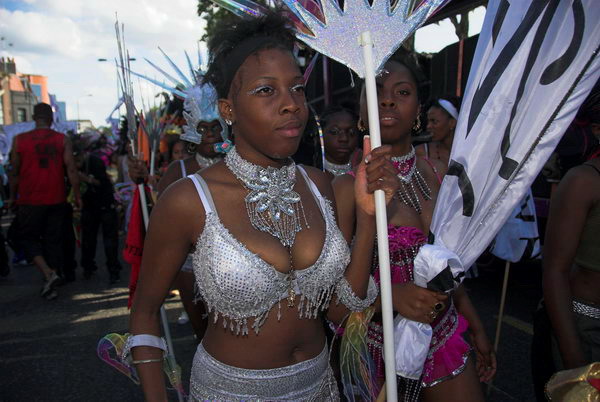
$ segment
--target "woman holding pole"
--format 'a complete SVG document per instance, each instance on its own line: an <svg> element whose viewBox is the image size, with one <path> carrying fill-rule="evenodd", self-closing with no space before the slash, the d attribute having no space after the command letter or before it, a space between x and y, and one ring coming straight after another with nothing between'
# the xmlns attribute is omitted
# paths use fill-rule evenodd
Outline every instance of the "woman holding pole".
<svg viewBox="0 0 600 402"><path fill-rule="evenodd" d="M495 373L496 364L494 354L480 321L463 288L459 288L449 300L445 295L412 284L412 272L413 260L421 246L427 243L427 236L437 194L446 168L439 162L417 157L411 143L411 130L418 129L419 99L417 76L408 61L393 56L386 64L382 74L377 79L377 89L382 143L390 150L398 188L395 198L388 205L388 232L394 308L400 315L415 321L431 324L433 328L433 339L420 383L424 388L422 395L423 400L484 400L477 378L482 381L489 381ZM347 174L333 181L340 219L340 227L348 241L357 232L354 227L355 202L352 197L354 178ZM369 348L375 360L378 375L383 381L382 342L382 328L375 318L369 325ZM469 328L477 356L476 366L468 358L470 347L462 339L461 335ZM361 97L361 116L359 127L363 132L368 130L367 121L366 98L364 88ZM417 399L420 385L406 383L405 397ZM378 280L378 268L375 262L374 277Z"/></svg>
<svg viewBox="0 0 600 402"><path fill-rule="evenodd" d="M177 181L166 190L153 210L145 245L141 273L132 311L130 347L148 401L166 400L161 371L164 343L159 336L158 310L186 255L191 252L199 292L210 313L208 328L194 358L190 390L192 400L339 400L337 387L329 365L322 315L339 324L350 311L362 311L374 302L378 291L369 275L375 229L372 191L383 189L390 201L395 189L393 173L386 167L385 149L375 150L369 155L371 165L358 167L355 194L357 231L351 257L346 241L337 227L334 195L328 178L323 172L295 165L289 157L297 150L308 116L302 75L292 54L294 36L280 16L270 15L223 28L209 45L212 57L206 79L217 89L220 114L232 128L236 146L219 162L188 179Z"/></svg>

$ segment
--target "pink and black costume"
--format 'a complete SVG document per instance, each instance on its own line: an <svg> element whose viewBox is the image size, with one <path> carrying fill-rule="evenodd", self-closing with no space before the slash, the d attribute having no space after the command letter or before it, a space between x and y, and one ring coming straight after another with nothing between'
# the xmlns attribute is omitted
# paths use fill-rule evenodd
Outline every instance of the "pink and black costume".
<svg viewBox="0 0 600 402"><path fill-rule="evenodd" d="M456 311L455 304L451 304L449 308L432 323L433 336L421 379L422 386L430 387L459 374L464 370L471 348L463 338L463 333L468 329L468 321ZM388 232L390 256L390 265L393 285L413 281L413 261L421 246L426 244L426 237L419 228L411 227L401 227L388 225ZM382 354L383 342L383 330L381 324L371 320L368 331L368 348L376 363L377 376L383 378L385 375ZM375 269L374 276L375 280L379 285L379 272L378 265L375 259L374 265Z"/></svg>

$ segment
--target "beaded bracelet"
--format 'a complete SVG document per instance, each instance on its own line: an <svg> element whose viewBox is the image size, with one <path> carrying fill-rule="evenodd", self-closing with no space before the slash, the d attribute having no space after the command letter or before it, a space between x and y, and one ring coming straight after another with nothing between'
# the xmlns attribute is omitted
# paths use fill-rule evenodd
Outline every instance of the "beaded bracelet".
<svg viewBox="0 0 600 402"><path fill-rule="evenodd" d="M358 298L345 277L341 278L336 287L336 292L338 297L336 305L337 304L341 303L353 312L359 312L363 311L375 302L375 300L378 294L378 289L371 275L369 277L369 281L367 293L365 299Z"/></svg>

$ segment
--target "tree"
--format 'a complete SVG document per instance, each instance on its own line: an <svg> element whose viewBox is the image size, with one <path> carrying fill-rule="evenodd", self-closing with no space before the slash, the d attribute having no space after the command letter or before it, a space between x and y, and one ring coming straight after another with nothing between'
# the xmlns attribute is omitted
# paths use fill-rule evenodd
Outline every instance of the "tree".
<svg viewBox="0 0 600 402"><path fill-rule="evenodd" d="M240 18L227 10L208 0L198 0L197 14L206 21L206 30L201 40L208 42L212 37L217 27L222 24L229 25L235 24ZM267 0L253 0L256 2L263 5L271 4L274 2Z"/></svg>

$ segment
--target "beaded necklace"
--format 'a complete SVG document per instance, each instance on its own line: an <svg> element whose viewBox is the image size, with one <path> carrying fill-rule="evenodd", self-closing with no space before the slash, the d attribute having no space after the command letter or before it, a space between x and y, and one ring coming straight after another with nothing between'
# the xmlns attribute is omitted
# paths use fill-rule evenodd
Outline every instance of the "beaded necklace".
<svg viewBox="0 0 600 402"><path fill-rule="evenodd" d="M290 157L287 164L280 168L269 167L265 168L251 163L240 156L234 146L226 155L224 159L226 165L235 176L249 192L245 199L246 209L252 226L259 231L266 232L277 238L288 251L290 263L290 270L287 277L289 282L288 295L288 307L294 307L295 293L293 283L296 277L291 252L297 233L303 229L300 218L304 219L305 227L309 228L300 195L293 188L296 182L296 165Z"/></svg>
<svg viewBox="0 0 600 402"><path fill-rule="evenodd" d="M431 190L416 165L416 155L414 147L411 146L411 150L408 154L398 157L392 157L391 159L398 172L396 176L400 179L401 187L397 192L398 199L406 205L415 209L418 214L422 214L422 209L416 188L418 188L424 199L427 200L432 200Z"/></svg>

